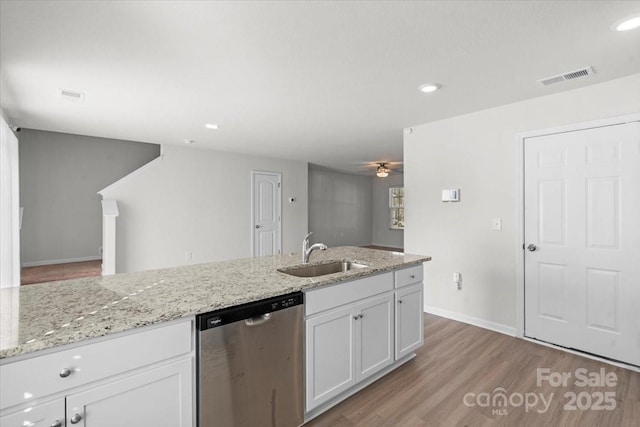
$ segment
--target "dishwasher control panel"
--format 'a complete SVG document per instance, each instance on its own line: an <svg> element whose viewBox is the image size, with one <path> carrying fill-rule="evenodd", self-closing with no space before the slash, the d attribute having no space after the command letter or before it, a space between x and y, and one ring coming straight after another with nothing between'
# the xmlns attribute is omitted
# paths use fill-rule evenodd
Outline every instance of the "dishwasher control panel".
<svg viewBox="0 0 640 427"><path fill-rule="evenodd" d="M273 302L271 303L271 307L272 311L275 311L287 308L293 306L302 304L302 294L298 295L297 294L288 297L279 301Z"/></svg>
<svg viewBox="0 0 640 427"><path fill-rule="evenodd" d="M201 331L221 326L238 321L251 318L286 309L303 304L304 295L301 291L293 293L240 305L203 314L197 316L197 329Z"/></svg>

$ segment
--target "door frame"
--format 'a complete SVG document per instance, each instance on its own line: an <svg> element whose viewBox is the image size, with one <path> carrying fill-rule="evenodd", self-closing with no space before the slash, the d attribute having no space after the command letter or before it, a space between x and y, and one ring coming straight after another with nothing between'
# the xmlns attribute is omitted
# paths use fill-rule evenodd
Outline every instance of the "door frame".
<svg viewBox="0 0 640 427"><path fill-rule="evenodd" d="M526 338L525 333L525 277L524 246L525 242L524 202L525 195L524 190L525 175L524 164L524 144L526 139L543 136L610 126L636 122L640 122L640 112L631 114L589 121L519 133L515 134L515 141L514 160L516 176L515 183L515 235L514 250L516 262L516 337Z"/></svg>
<svg viewBox="0 0 640 427"><path fill-rule="evenodd" d="M255 170L251 170L250 183L251 190L250 195L251 195L250 208L251 209L250 220L251 237L250 242L250 257L254 258L255 235L254 231L255 223L255 207L254 203L255 197L255 188L254 183L256 174L264 174L276 176L278 180L277 204L279 211L279 216L277 232L278 238L278 246L277 250L282 254L282 173L274 171Z"/></svg>

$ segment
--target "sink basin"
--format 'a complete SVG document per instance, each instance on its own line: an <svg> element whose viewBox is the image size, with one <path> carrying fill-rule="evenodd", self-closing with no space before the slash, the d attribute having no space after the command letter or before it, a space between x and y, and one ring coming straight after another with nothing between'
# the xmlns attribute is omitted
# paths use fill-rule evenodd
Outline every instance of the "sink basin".
<svg viewBox="0 0 640 427"><path fill-rule="evenodd" d="M368 266L354 262L348 261L334 261L326 263L311 265L305 265L294 267L289 267L277 270L283 273L299 277L316 277L341 272L345 272L356 269L366 268Z"/></svg>

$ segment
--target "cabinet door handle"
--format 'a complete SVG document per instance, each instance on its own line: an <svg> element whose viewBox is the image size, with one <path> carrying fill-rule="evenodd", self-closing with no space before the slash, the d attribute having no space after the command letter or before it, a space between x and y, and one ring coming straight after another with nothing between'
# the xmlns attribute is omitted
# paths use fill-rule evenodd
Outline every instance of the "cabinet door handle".
<svg viewBox="0 0 640 427"><path fill-rule="evenodd" d="M410 275L410 277L409 275L410 279L414 279L415 277L415 275Z"/></svg>
<svg viewBox="0 0 640 427"><path fill-rule="evenodd" d="M56 420L51 423L50 427L62 427L62 422L60 420Z"/></svg>
<svg viewBox="0 0 640 427"><path fill-rule="evenodd" d="M359 316L358 315L354 315L353 318L354 320L358 320L359 318Z"/></svg>
<svg viewBox="0 0 640 427"><path fill-rule="evenodd" d="M398 301L399 304L402 304L403 302L402 298L401 300L400 298Z"/></svg>
<svg viewBox="0 0 640 427"><path fill-rule="evenodd" d="M70 420L71 424L75 424L79 423L82 419L82 417L81 415L76 413L76 414L73 415Z"/></svg>
<svg viewBox="0 0 640 427"><path fill-rule="evenodd" d="M360 314L359 317L361 319L365 316L362 314Z"/></svg>
<svg viewBox="0 0 640 427"><path fill-rule="evenodd" d="M67 368L65 368L60 371L59 375L61 378L65 378L69 376L71 374L71 370Z"/></svg>

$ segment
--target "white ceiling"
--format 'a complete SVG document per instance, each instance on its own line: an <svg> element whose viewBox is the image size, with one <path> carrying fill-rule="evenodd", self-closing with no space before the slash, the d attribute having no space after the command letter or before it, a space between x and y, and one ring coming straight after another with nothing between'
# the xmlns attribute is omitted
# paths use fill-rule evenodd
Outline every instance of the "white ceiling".
<svg viewBox="0 0 640 427"><path fill-rule="evenodd" d="M184 138L198 141L197 147L303 160L340 169L356 170L363 161L401 161L403 128L451 116L588 85L640 72L640 29L624 33L613 32L610 27L617 20L640 11L640 1L562 1L316 2L181 2L123 1L113 2L3 1L0 10L0 74L1 104L12 124L29 128L147 142L183 145ZM593 65L596 75L544 88L535 80L586 66ZM58 88L86 92L84 103L72 103L59 98ZM418 92L418 85L433 81L442 83L442 90L429 95ZM217 131L204 129L205 123L220 123Z"/></svg>

